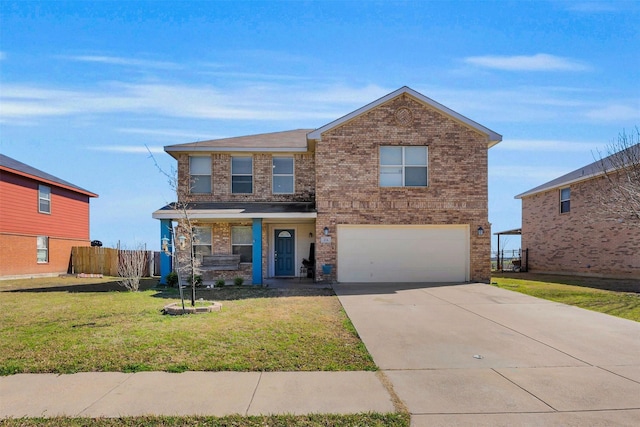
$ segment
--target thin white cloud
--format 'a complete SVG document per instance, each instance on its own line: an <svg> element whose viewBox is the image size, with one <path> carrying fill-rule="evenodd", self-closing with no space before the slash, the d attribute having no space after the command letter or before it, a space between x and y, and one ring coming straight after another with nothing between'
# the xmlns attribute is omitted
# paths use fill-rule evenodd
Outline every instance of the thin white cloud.
<svg viewBox="0 0 640 427"><path fill-rule="evenodd" d="M540 184L549 181L565 174L568 172L566 168L558 167L531 166L521 165L501 165L489 167L489 178L492 179L501 179L499 180L510 179L516 180L521 184L524 182L535 184L536 183Z"/></svg>
<svg viewBox="0 0 640 427"><path fill-rule="evenodd" d="M595 142L591 143L560 140L546 140L524 139L505 139L493 149L495 150L518 151L543 152L574 153L582 153L589 152L599 144Z"/></svg>
<svg viewBox="0 0 640 427"><path fill-rule="evenodd" d="M62 58L74 61L83 62L98 63L123 66L148 68L165 69L180 69L184 67L176 63L161 61L146 60L142 59L97 55L80 55L78 56L66 56Z"/></svg>
<svg viewBox="0 0 640 427"><path fill-rule="evenodd" d="M497 56L491 55L466 57L463 62L473 65L486 68L510 71L584 71L590 68L586 65L576 60L543 53L527 56L523 55L507 56Z"/></svg>
<svg viewBox="0 0 640 427"><path fill-rule="evenodd" d="M606 106L596 108L586 112L586 116L590 119L601 121L635 121L637 124L640 120L640 108L627 105L613 104Z"/></svg>
<svg viewBox="0 0 640 427"><path fill-rule="evenodd" d="M96 146L86 147L90 150L95 151L110 152L117 153L138 154L143 153L148 155L150 151L152 154L163 153L165 152L162 146L128 146L119 145L115 146Z"/></svg>
<svg viewBox="0 0 640 427"><path fill-rule="evenodd" d="M602 1L585 1L581 2L566 2L567 10L571 11L587 13L617 12L620 9L616 6L622 2Z"/></svg>
<svg viewBox="0 0 640 427"><path fill-rule="evenodd" d="M199 85L151 83L136 84L122 83L99 84L95 89L88 91L46 88L12 84L4 85L0 98L0 111L5 118L19 118L106 113L128 113L186 118L240 120L309 120L314 122L338 118L360 103L370 101L372 96L384 95L383 90L374 86L358 89L338 87L323 87L310 90L304 86L267 84L247 85L222 89L209 85ZM310 103L310 98L316 102Z"/></svg>
<svg viewBox="0 0 640 427"><path fill-rule="evenodd" d="M195 133L191 131L168 129L155 129L133 128L120 128L115 130L122 133L146 135L155 137L159 137L163 139L169 139L173 140L177 139L186 140L191 140L196 141L222 138L225 136L218 136L202 133Z"/></svg>

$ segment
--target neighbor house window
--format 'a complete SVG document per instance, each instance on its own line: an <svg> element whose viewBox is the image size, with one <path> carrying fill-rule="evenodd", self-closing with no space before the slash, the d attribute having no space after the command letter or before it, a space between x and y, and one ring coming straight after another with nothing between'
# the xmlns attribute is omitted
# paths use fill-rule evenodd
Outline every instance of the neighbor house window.
<svg viewBox="0 0 640 427"><path fill-rule="evenodd" d="M274 194L294 194L294 159L289 157L274 157L272 161L272 190Z"/></svg>
<svg viewBox="0 0 640 427"><path fill-rule="evenodd" d="M232 157L231 169L232 179L232 193L252 193L252 184L253 178L252 173L253 169L252 164L252 157Z"/></svg>
<svg viewBox="0 0 640 427"><path fill-rule="evenodd" d="M43 185L39 185L38 193L39 205L39 213L51 213L51 191L50 187Z"/></svg>
<svg viewBox="0 0 640 427"><path fill-rule="evenodd" d="M231 226L232 250L232 254L240 254L241 258L240 262L252 262L253 242L252 227L248 226Z"/></svg>
<svg viewBox="0 0 640 427"><path fill-rule="evenodd" d="M44 236L37 236L37 263L48 263L48 259L49 243L48 237Z"/></svg>
<svg viewBox="0 0 640 427"><path fill-rule="evenodd" d="M570 212L570 188L564 188L560 190L560 211L561 213L565 213Z"/></svg>
<svg viewBox="0 0 640 427"><path fill-rule="evenodd" d="M401 147L383 146L380 149L380 187L423 187L427 186L427 168L428 148L424 146Z"/></svg>
<svg viewBox="0 0 640 427"><path fill-rule="evenodd" d="M211 255L212 251L212 245L211 228L207 227L194 227L192 235L193 241L193 252L196 259L202 260L203 255Z"/></svg>
<svg viewBox="0 0 640 427"><path fill-rule="evenodd" d="M190 189L190 194L200 194L211 193L211 157L194 157L189 157Z"/></svg>

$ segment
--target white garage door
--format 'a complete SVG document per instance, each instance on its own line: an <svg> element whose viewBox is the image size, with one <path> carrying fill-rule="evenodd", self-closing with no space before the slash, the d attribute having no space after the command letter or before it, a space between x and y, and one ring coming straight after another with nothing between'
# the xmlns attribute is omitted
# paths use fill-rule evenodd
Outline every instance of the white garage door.
<svg viewBox="0 0 640 427"><path fill-rule="evenodd" d="M461 282L469 281L469 229L467 225L457 226L397 225L399 226L339 225L337 231L337 280L341 282Z"/></svg>

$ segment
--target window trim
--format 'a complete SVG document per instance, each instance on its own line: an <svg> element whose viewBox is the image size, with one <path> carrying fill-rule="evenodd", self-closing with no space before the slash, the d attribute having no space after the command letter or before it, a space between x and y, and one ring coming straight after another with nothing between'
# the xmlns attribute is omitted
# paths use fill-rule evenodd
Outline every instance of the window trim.
<svg viewBox="0 0 640 427"><path fill-rule="evenodd" d="M231 253L234 254L234 247L239 246L248 247L253 248L253 238L251 238L251 243L240 243L238 244L234 243L233 235L234 233L234 229L241 228L249 229L252 234L251 226L241 225L232 225L231 228L231 237L230 241L231 245ZM247 260L241 261L241 263L252 263L253 261L253 252L252 250L250 251L251 255L251 259L247 261Z"/></svg>
<svg viewBox="0 0 640 427"><path fill-rule="evenodd" d="M254 167L253 156L231 156L231 183L230 181L231 187L231 194L254 194ZM251 174L237 173L233 173L233 161L235 157L236 159L243 158L249 158L251 161ZM241 176L247 176L251 177L251 191L247 192L240 192L234 191L234 184L233 180L234 176L240 177Z"/></svg>
<svg viewBox="0 0 640 427"><path fill-rule="evenodd" d="M295 158L292 156L272 156L272 178L271 182L272 186L272 194L279 194L286 195L295 194ZM290 159L292 166L292 172L289 174L276 174L275 171L274 159ZM292 192L275 192L275 177L291 177L291 181Z"/></svg>
<svg viewBox="0 0 640 427"><path fill-rule="evenodd" d="M36 258L37 264L49 264L49 236L36 236ZM45 255L44 260L40 260L39 254L43 250ZM44 247L40 245L41 241L45 242L44 243Z"/></svg>
<svg viewBox="0 0 640 427"><path fill-rule="evenodd" d="M211 156L189 156L189 194L212 194L212 165ZM192 173L191 167L192 167L191 161L195 158L204 158L209 160L209 173L207 174ZM193 192L193 177L208 177L209 187L209 192Z"/></svg>
<svg viewBox="0 0 640 427"><path fill-rule="evenodd" d="M211 227L203 226L193 226L192 229L192 240L191 244L194 257L197 257L199 251L196 251L196 247L206 247L210 248L208 253L210 256L213 252L213 231ZM209 237L209 243L206 244L198 243L196 237L199 234L195 231L198 229L207 230ZM202 259L199 260L202 261Z"/></svg>
<svg viewBox="0 0 640 427"><path fill-rule="evenodd" d="M559 206L559 210L561 214L569 213L571 210L571 188L569 187L559 188L559 197L560 201ZM564 190L568 190L568 197L563 199L563 194L562 194ZM565 205L566 203L566 207L565 209Z"/></svg>
<svg viewBox="0 0 640 427"><path fill-rule="evenodd" d="M39 183L38 188L38 212L45 214L51 214L51 187ZM43 200L47 202L48 210L41 210ZM43 189L47 189L47 194L43 194Z"/></svg>
<svg viewBox="0 0 640 427"><path fill-rule="evenodd" d="M429 145L423 145L399 146L389 145L381 145L378 150L379 154L379 159L378 164L379 168L378 173L378 186L381 188L425 188L429 187ZM401 168L402 172L402 183L400 186L396 185L382 185L381 181L382 170L386 167ZM426 185L406 185L406 169L412 167L424 167L426 170ZM424 148L426 152L426 165L408 165L406 161L406 148ZM401 148L401 164L393 165L383 165L381 152L383 148Z"/></svg>

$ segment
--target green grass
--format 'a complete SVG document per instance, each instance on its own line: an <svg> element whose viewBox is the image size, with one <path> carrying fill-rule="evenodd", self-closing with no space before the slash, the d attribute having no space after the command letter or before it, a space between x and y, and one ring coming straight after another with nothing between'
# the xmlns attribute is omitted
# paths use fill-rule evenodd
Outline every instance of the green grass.
<svg viewBox="0 0 640 427"><path fill-rule="evenodd" d="M582 278L570 276L550 276L536 275L522 276L518 274L510 275L493 276L491 283L499 287L541 298L587 309L623 318L640 322L640 293L609 290L613 288L630 289L626 282L616 282L604 279Z"/></svg>
<svg viewBox="0 0 640 427"><path fill-rule="evenodd" d="M32 418L0 420L0 426L17 427L39 426L44 427L83 427L87 426L104 427L148 427L190 427L201 426L232 427L274 427L278 426L295 427L320 427L333 426L356 427L368 426L375 427L408 427L410 423L410 416L405 413L391 413L385 414L324 415L319 414L299 416L287 415L255 416L245 417L241 416L213 417L194 416L190 417L153 417L101 418L97 419L83 418L66 418L62 417L48 418Z"/></svg>
<svg viewBox="0 0 640 427"><path fill-rule="evenodd" d="M173 372L194 371L311 371L376 370L375 365L336 297L330 290L291 292L245 286L198 292L197 296L222 302L223 306L220 312L179 316L161 315L163 305L179 300L175 290L161 291L150 289L141 292L107 291L116 288L106 279L88 284L86 280L56 278L4 283L0 296L0 374L33 373L69 373L95 371L135 372L148 370Z"/></svg>

